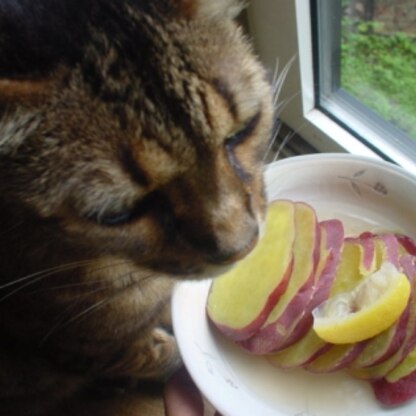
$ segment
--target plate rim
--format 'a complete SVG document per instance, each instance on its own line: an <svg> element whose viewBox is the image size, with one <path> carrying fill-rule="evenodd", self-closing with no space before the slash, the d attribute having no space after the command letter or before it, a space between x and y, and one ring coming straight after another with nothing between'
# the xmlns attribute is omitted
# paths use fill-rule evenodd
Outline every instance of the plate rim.
<svg viewBox="0 0 416 416"><path fill-rule="evenodd" d="M289 165L294 163L297 164L301 162L314 162L324 160L336 162L338 161L347 162L360 162L377 167L390 170L416 183L416 175L400 166L392 162L379 158L375 157L351 154L351 153L330 153L319 153L296 155L272 162L265 165L265 172L266 174L277 166Z"/></svg>
<svg viewBox="0 0 416 416"><path fill-rule="evenodd" d="M416 176L399 166L384 160L366 156L355 155L346 153L319 153L317 154L299 155L276 161L268 164L265 168L265 177L273 172L274 169L285 168L291 165L304 163L306 165L312 163L327 162L338 163L336 162L354 163L356 162L365 163L367 166L389 171L401 177L407 181L411 181L416 187ZM198 374L198 366L193 366L192 357L183 356L183 361L191 376L206 398L225 415L231 416L235 410L235 407L230 410L229 406L225 403L218 400L210 389L207 389L205 384L201 383ZM178 328L178 323L175 319L176 312L175 305L175 300L179 295L180 287L175 287L172 301L173 321L175 333L181 331ZM280 409L274 409L270 415L281 416L287 416L286 413L281 413ZM183 339L178 339L178 345L182 355L184 348L182 344ZM200 285L202 283L209 285L210 279L206 279L201 282L192 282ZM261 402L261 405L265 406L265 412L270 405ZM176 286L178 286L190 284L185 281ZM251 398L248 394L248 400L259 401ZM269 412L263 414L261 416L268 416ZM240 416L247 413L238 412ZM217 351L221 348L216 344ZM266 180L266 189L268 188L267 179ZM181 289L186 291L186 286ZM211 326L206 321L206 325ZM397 413L393 414L402 414L401 412Z"/></svg>

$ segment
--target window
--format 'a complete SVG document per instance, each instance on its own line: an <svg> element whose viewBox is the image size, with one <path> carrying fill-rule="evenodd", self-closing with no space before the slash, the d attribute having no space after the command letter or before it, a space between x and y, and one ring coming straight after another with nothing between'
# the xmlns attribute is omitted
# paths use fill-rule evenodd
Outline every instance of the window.
<svg viewBox="0 0 416 416"><path fill-rule="evenodd" d="M316 92L317 106L358 136L376 151L388 157L387 142L403 153L409 153L416 161L416 42L408 33L400 31L400 16L395 16L395 6L407 4L414 13L415 23L410 22L408 30L416 26L416 3L405 0L396 1L394 6L391 0L346 0L342 1L324 0L313 0L312 4L316 76L317 84ZM374 130L375 134L367 136L365 131L361 132L359 124L354 121L359 121ZM390 22L383 23L383 12L387 14L384 18Z"/></svg>
<svg viewBox="0 0 416 416"><path fill-rule="evenodd" d="M391 160L416 173L416 130L415 113L411 111L416 102L416 97L412 103L411 94L404 101L407 107L397 105L398 99L374 88L381 79L376 67L367 61L357 63L360 42L386 42L386 62L398 59L392 46L395 41L402 42L404 49L409 48L405 61L409 68L416 68L416 51L416 43L408 33L401 28L382 32L380 28L388 23L377 20L381 12L376 7L380 2L393 3L397 7L398 1L381 0L257 0L251 3L248 12L248 22L259 54L271 74L278 59L281 67L295 55L295 60L286 80L281 96L287 102L281 116L282 120L320 151L344 151ZM376 75L376 82L364 83L367 79L354 78L354 67L360 63L369 75ZM413 85L415 89L416 77L401 81L403 85ZM394 69L388 68L391 77L395 76ZM368 58L369 52L360 55ZM416 2L406 1L410 5Z"/></svg>

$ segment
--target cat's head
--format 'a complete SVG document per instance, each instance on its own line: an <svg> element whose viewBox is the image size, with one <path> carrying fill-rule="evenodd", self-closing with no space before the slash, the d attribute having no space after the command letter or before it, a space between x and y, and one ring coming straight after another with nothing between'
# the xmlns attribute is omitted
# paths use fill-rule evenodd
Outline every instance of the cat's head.
<svg viewBox="0 0 416 416"><path fill-rule="evenodd" d="M40 0L3 1L0 5L0 202L2 232L16 224L11 241L20 241L24 250L33 251L27 258L58 259L67 255L66 260L101 257L127 259L142 267L183 276L211 272L213 267L233 262L248 253L256 242L266 206L262 175L262 162L270 134L272 111L270 92L264 71L255 58L242 32L233 21L240 5L234 0L170 0L146 1L134 0Z"/></svg>

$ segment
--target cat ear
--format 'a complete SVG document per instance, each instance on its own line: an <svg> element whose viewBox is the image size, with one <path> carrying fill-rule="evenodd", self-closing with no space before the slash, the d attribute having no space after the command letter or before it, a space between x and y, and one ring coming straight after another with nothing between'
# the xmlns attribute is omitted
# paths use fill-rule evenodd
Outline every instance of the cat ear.
<svg viewBox="0 0 416 416"><path fill-rule="evenodd" d="M38 125L38 121L35 110L40 98L45 92L46 86L46 82L29 80L18 80L0 79L0 156L14 151L23 143L26 138Z"/></svg>
<svg viewBox="0 0 416 416"><path fill-rule="evenodd" d="M34 131L38 125L39 121L35 114L22 112L12 114L6 114L0 117L0 155L13 154L23 143L30 133Z"/></svg>
<svg viewBox="0 0 416 416"><path fill-rule="evenodd" d="M178 3L182 13L189 18L198 17L210 18L215 17L227 17L233 19L239 14L244 7L244 4L239 0L179 0Z"/></svg>

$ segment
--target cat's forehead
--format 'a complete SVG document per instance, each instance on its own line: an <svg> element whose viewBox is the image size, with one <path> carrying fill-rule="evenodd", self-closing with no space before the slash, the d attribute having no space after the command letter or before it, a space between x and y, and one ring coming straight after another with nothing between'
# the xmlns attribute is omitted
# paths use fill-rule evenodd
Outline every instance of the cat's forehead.
<svg viewBox="0 0 416 416"><path fill-rule="evenodd" d="M80 66L81 75L95 96L110 107L121 103L123 107L128 107L143 121L142 125L151 135L168 131L175 138L179 128L192 141L201 142L212 136L223 137L228 135L261 110L262 101L268 94L262 70L248 52L248 48L236 26L229 21L214 21L177 19L173 20L132 11L132 16L124 16L126 27L119 27L111 33L105 25L95 27L91 32L91 40Z"/></svg>
<svg viewBox="0 0 416 416"><path fill-rule="evenodd" d="M228 16L221 16L210 6L191 18L157 13L150 9L156 4L191 3L191 0L158 0L154 2L100 0L100 7L87 17L89 30L78 32L77 36L56 42L57 48L45 55L45 68L27 81L33 88L18 88L23 72L8 85L6 100L10 110L18 107L20 120L34 120L29 129L24 123L20 130L25 138L11 144L19 148L19 169L24 170L26 189L30 186L41 207L59 205L70 193L82 206L79 211L89 212L99 200L103 206L114 206L118 200L123 205L179 178L192 184L200 177L205 187L218 181L229 161L241 175L240 164L248 169L260 160L260 154L268 138L271 115L271 101L264 71L252 54L242 33ZM244 145L233 148L240 140L227 147L227 141L241 131L249 138ZM194 0L195 4L209 4L208 0ZM212 4L222 5L221 0L212 0ZM73 14L74 18L83 19L85 15ZM60 53L72 59L61 60ZM37 61L28 56L26 62ZM251 120L258 121L254 129ZM233 0L223 0L232 5ZM68 46L70 53L61 46ZM89 192L92 186L96 193ZM19 97L25 98L16 103Z"/></svg>
<svg viewBox="0 0 416 416"><path fill-rule="evenodd" d="M11 6L0 15L0 33L2 18L10 25L23 22L18 32L22 39L14 44L13 37L5 37L13 53L0 47L0 59L12 67L19 80L31 69L30 77L48 78L60 68L67 68L74 74L70 86L76 100L87 91L98 105L106 105L123 126L134 117L150 135L168 131L172 140L182 134L197 143L231 134L261 109L261 102L268 94L263 71L250 53L247 43L231 17L237 8L238 0L156 0L152 2L128 1L113 2L106 0L86 2L79 11L69 0L63 0L62 10L55 10L56 17L49 8L41 8L42 13L36 15L34 7L19 8L20 0L16 0L16 6ZM61 94L60 112L67 99L67 94ZM66 88L58 85L58 102L60 92ZM42 96L50 95L49 86ZM91 112L87 105L85 112ZM57 30L58 24L63 30Z"/></svg>

